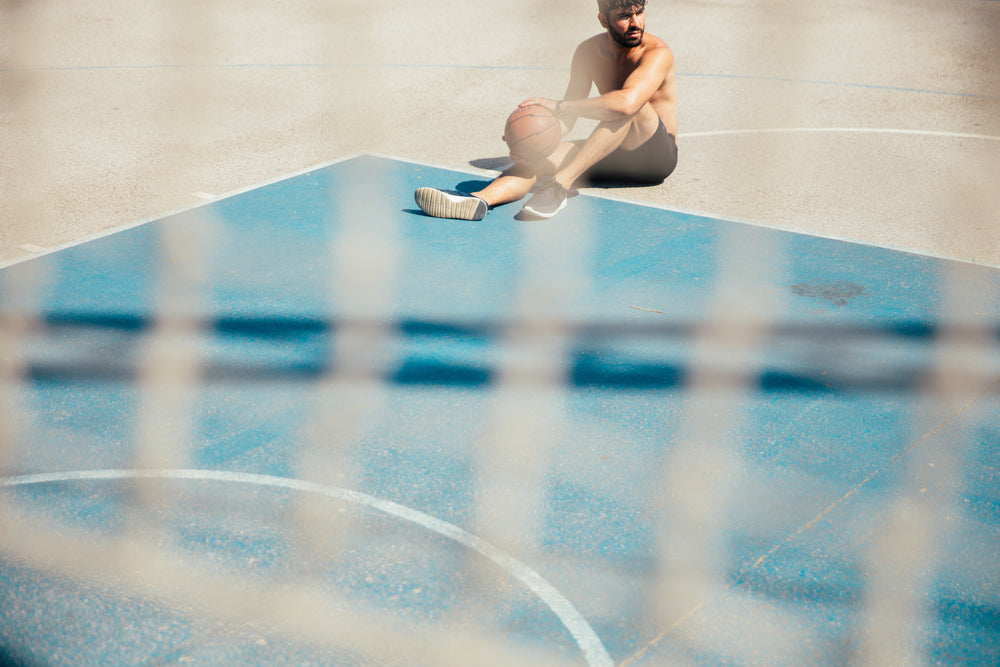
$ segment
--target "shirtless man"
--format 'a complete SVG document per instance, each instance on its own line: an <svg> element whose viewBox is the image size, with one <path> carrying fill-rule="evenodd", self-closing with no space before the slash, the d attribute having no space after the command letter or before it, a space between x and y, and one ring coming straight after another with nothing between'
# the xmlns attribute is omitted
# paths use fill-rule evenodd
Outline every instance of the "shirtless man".
<svg viewBox="0 0 1000 667"><path fill-rule="evenodd" d="M578 117L600 121L587 139L580 142L564 142L545 160L532 162L518 161L483 189L472 193L423 187L414 192L416 203L428 216L470 220L482 220L489 208L520 199L535 188L535 193L521 211L536 218L550 218L564 208L576 182L612 181L654 185L662 182L676 167L676 85L672 50L662 39L645 33L645 0L598 0L598 18L605 31L580 43L572 60L570 78L563 99L529 98L518 106L540 104L559 117L564 137L570 131ZM594 84L600 95L588 98Z"/></svg>

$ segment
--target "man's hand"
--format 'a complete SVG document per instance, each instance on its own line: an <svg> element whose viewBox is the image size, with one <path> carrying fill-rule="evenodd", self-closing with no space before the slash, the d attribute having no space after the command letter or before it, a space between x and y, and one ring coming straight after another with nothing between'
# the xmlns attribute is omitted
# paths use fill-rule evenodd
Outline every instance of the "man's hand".
<svg viewBox="0 0 1000 667"><path fill-rule="evenodd" d="M519 103L518 108L521 108L529 106L540 106L546 109L554 115L556 115L556 108L559 102L560 101L541 97L531 97Z"/></svg>

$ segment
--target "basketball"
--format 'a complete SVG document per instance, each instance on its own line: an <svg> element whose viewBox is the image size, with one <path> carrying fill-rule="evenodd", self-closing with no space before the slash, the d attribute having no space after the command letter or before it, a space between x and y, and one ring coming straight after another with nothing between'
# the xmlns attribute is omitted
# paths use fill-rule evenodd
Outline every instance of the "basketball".
<svg viewBox="0 0 1000 667"><path fill-rule="evenodd" d="M542 106L531 105L517 108L507 119L503 139L507 144L512 158L529 161L545 158L553 152L561 142L562 134L560 123L556 116Z"/></svg>

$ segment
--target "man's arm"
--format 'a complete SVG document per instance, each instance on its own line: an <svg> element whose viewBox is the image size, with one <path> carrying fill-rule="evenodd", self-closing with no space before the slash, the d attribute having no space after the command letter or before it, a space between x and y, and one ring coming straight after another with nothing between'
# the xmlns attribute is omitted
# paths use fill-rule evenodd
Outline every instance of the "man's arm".
<svg viewBox="0 0 1000 667"><path fill-rule="evenodd" d="M551 101L552 105L551 109L554 113L558 111L558 115L563 127L563 135L567 134L574 126L579 114L570 113L565 107L565 101L570 100L586 100L590 93L593 83L593 78L589 64L589 54L588 43L584 42L578 46L572 59L570 77L563 98L562 102ZM559 109L555 109L558 103Z"/></svg>
<svg viewBox="0 0 1000 667"><path fill-rule="evenodd" d="M560 106L560 113L602 121L634 116L652 97L663 83L673 65L673 55L668 46L664 45L646 52L635 69L627 78L621 89L613 90L594 98L575 100L564 100Z"/></svg>

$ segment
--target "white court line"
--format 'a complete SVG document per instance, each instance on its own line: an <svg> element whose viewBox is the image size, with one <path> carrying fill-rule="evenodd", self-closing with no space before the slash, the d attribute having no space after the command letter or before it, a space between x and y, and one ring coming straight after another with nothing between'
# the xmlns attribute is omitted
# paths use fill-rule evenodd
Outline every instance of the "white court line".
<svg viewBox="0 0 1000 667"><path fill-rule="evenodd" d="M48 248L28 243L18 245L18 248L32 253L43 253L48 252Z"/></svg>
<svg viewBox="0 0 1000 667"><path fill-rule="evenodd" d="M1000 266L983 262L973 262L967 258L902 247L873 243L835 235L804 232L799 228L774 224L699 210L675 207L597 192L588 188L583 191L587 196L644 207L742 224L879 248L894 250L910 254L995 268ZM498 170L493 169L461 167L436 163L373 151L360 151L342 156L336 159L316 164L302 169L219 195L216 201L230 198L360 157L367 156L452 172L494 178ZM910 134L993 140L1000 140L998 136L912 130L862 128L775 128L771 129L721 130L677 134L679 138L695 138L737 134L795 132L854 132ZM44 249L43 253L33 254L0 261L0 270L35 259L42 254L46 255L77 246L201 207L215 202L202 202L167 211L81 237L72 241Z"/></svg>
<svg viewBox="0 0 1000 667"><path fill-rule="evenodd" d="M920 256L991 268L1000 268L1000 265L973 261L965 257L954 256L882 243L869 242L833 234L824 234L812 231L807 232L798 227L779 225L768 222L645 201L606 193L600 188L581 188L582 195L598 199L617 202L640 207L705 218L716 221L733 223L800 235L889 250ZM358 154L456 173L494 178L499 173L497 169L471 168L446 165L370 151ZM819 132L824 131L857 132L908 132L927 135L926 131L883 130L860 128L790 128L788 129L732 130L680 133L678 137L694 137L757 132ZM979 137L992 140L1000 138L987 135L957 135ZM957 133L944 133L948 136L956 136Z"/></svg>
<svg viewBox="0 0 1000 667"><path fill-rule="evenodd" d="M677 138L692 138L731 135L750 134L783 133L869 133L915 135L1000 141L1000 136L953 132L883 128L842 128L771 128L720 130L684 133L679 133Z"/></svg>
<svg viewBox="0 0 1000 667"><path fill-rule="evenodd" d="M359 492L296 479L257 474L222 471L187 469L140 470L118 469L104 469L32 474L0 478L0 487L12 487L54 482L159 478L227 482L287 489L305 493L311 493L363 505L423 527L475 551L492 561L520 581L553 611L573 637L591 667L613 667L614 664L601 641L587 621L568 599L531 567L482 539L452 524L422 512Z"/></svg>
<svg viewBox="0 0 1000 667"><path fill-rule="evenodd" d="M269 179L213 197L212 201L204 200L133 221L89 234L65 243L46 248L44 254L51 254L66 249L78 246L173 216L200 208L216 202L250 192L254 190L295 178L316 171L368 154L364 152L355 152L293 172ZM0 269L2 269L35 259L39 255L32 255L0 261ZM197 193L192 196L199 198ZM207 195L211 193L199 193Z"/></svg>

